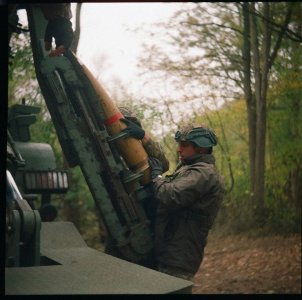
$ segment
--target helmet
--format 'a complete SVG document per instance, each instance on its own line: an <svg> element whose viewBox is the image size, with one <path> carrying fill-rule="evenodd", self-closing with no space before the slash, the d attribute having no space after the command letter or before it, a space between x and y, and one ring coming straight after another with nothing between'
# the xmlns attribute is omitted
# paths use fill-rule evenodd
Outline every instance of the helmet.
<svg viewBox="0 0 302 300"><path fill-rule="evenodd" d="M209 128L203 125L195 126L191 124L186 126L185 126L181 129L175 133L175 138L176 142L187 141L194 143L196 146L200 147L209 148L215 146L217 143L217 138L214 132Z"/></svg>
<svg viewBox="0 0 302 300"><path fill-rule="evenodd" d="M132 110L127 107L123 106L119 106L121 107L118 107L123 116L127 119L133 122L141 127L141 123L137 116Z"/></svg>
<svg viewBox="0 0 302 300"><path fill-rule="evenodd" d="M130 109L127 107L123 106L119 106L118 108L123 115L123 116L129 118L127 117L132 117L137 118L136 114Z"/></svg>

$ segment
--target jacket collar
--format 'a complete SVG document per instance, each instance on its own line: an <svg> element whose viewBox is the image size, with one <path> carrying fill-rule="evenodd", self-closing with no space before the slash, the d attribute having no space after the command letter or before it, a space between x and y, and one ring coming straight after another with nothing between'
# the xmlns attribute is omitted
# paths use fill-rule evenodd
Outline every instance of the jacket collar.
<svg viewBox="0 0 302 300"><path fill-rule="evenodd" d="M211 154L195 154L186 159L185 160L183 163L180 164L185 165L191 165L198 162L204 162L210 164L215 164L215 159L213 155Z"/></svg>

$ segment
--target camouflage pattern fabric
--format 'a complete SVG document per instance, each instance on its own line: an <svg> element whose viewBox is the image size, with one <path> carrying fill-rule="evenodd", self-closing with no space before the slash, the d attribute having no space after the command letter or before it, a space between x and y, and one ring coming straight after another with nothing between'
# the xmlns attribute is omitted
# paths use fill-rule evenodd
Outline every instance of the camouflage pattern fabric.
<svg viewBox="0 0 302 300"><path fill-rule="evenodd" d="M167 172L169 169L169 162L167 159L161 146L160 143L156 142L150 138L150 139L145 145L144 143L144 147L149 157L154 157L156 158L162 163L163 167L163 172Z"/></svg>

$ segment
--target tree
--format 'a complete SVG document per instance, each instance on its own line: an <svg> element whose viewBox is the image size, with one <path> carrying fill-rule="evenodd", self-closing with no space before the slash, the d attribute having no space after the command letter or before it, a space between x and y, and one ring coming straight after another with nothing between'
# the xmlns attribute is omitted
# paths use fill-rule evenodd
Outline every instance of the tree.
<svg viewBox="0 0 302 300"><path fill-rule="evenodd" d="M302 171L301 167L302 163L302 133L300 129L302 124L301 104L302 86L301 81L302 71L301 66L302 62L301 51L302 43L298 43L294 40L290 39L285 39L276 58L274 66L274 72L271 82L272 87L268 94L268 149L267 188L269 191L269 205L273 210L270 217L274 217L276 226L286 232L290 231L301 232L301 225ZM292 15L291 28L297 32L301 32L301 16L302 10L295 9Z"/></svg>
<svg viewBox="0 0 302 300"><path fill-rule="evenodd" d="M265 157L267 110L267 93L270 77L269 73L273 65L291 19L292 13L294 7L294 3L286 3L283 10L285 18L283 18L278 14L273 15L276 10L273 5L267 2L260 4L253 3L243 2L242 7L244 40L243 45L244 85L244 90L247 103L249 119L249 127L250 147L249 147L251 171L251 183L253 194L253 199L256 205L256 214L260 222L263 222L264 215L265 183L264 172L265 174ZM276 31L271 24L278 24L279 29ZM278 17L278 23L274 20Z"/></svg>
<svg viewBox="0 0 302 300"><path fill-rule="evenodd" d="M290 25L294 12L302 5L298 3L244 3L190 3L185 5L183 10L176 13L168 24L161 24L165 29L168 47L152 46L146 49L141 62L158 75L162 72L171 77L178 77L178 81L182 81L181 89L186 92L189 99L217 98L225 102L239 98L244 94L246 102L248 116L251 198L257 217L256 221L264 221L265 191L265 159L267 112L267 94L270 87L271 78L276 75L274 68L274 63L285 38L290 39L294 42L302 41L298 30L293 30ZM196 90L197 85L200 89Z"/></svg>

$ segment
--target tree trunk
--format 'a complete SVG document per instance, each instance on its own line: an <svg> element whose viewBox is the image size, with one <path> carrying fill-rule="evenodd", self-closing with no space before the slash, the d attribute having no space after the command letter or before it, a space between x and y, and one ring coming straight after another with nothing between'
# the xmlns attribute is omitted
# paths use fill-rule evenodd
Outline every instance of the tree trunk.
<svg viewBox="0 0 302 300"><path fill-rule="evenodd" d="M253 95L251 87L251 53L250 30L250 23L249 16L248 3L244 1L243 6L243 24L244 22L243 31L243 47L242 52L244 72L243 82L244 86L244 91L246 102L248 118L249 145L250 176L251 188L252 193L251 197L253 198L253 194L255 183L255 173L256 139L256 111L255 98Z"/></svg>
<svg viewBox="0 0 302 300"><path fill-rule="evenodd" d="M297 215L301 221L301 208L302 190L302 186L301 184L302 180L302 176L301 157L296 159L297 163L295 166L292 166L289 178L290 178L290 197L291 201L296 209ZM292 107L293 115L292 122L293 126L291 130L291 139L297 139L301 134L301 128L299 128L299 119L301 115L301 105L302 107L301 98L301 89L294 94L292 101ZM291 61L293 70L297 75L297 77L301 76L301 65L302 61L301 54L301 44L297 43L292 43L293 54ZM301 21L298 25L297 32L302 32L302 24ZM297 9L300 21L302 17L302 9L301 9ZM302 8L302 3L300 7Z"/></svg>
<svg viewBox="0 0 302 300"><path fill-rule="evenodd" d="M266 107L267 91L270 69L276 56L286 29L291 17L292 5L289 5L284 23L277 37L277 41L270 56L271 46L271 38L272 36L270 24L270 4L266 2L258 6L263 8L262 12L256 12L255 3L249 3L243 2L243 7L244 34L243 53L244 75L244 90L246 99L248 116L249 136L249 147L252 199L255 209L255 219L261 226L265 218L265 163L267 108ZM263 33L262 40L259 42L258 28L261 26ZM253 70L253 80L251 79Z"/></svg>
<svg viewBox="0 0 302 300"><path fill-rule="evenodd" d="M255 12L255 3L250 4L251 40L251 48L253 56L253 65L255 85L256 111L256 115L257 119L256 124L256 144L255 166L254 199L256 206L256 216L258 221L262 221L264 214L264 202L265 198L264 194L265 180L264 182L265 168L265 148L266 126L266 92L268 72L268 66L270 43L270 38L267 21L261 21L264 25L264 34L262 42L262 54L259 49L259 45L256 19ZM264 3L264 10L266 15L268 15L268 3Z"/></svg>

